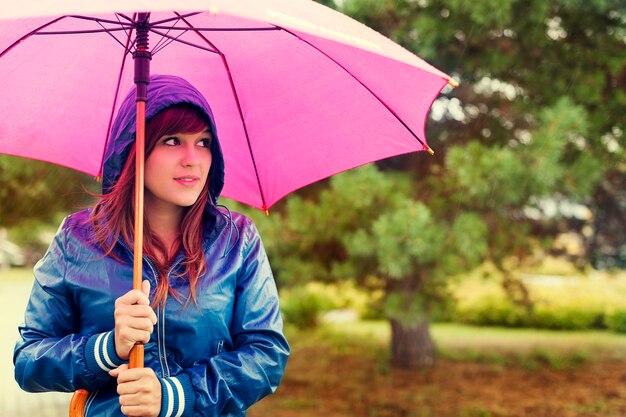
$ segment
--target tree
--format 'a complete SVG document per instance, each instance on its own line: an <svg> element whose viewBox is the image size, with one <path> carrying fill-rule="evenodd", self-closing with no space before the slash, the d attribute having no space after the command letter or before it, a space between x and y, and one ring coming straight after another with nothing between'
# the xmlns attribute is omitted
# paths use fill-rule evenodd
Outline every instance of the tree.
<svg viewBox="0 0 626 417"><path fill-rule="evenodd" d="M424 193L448 193L449 152L459 146L474 145L466 150L477 150L475 143L481 144L480 155L492 149L499 154L514 150L527 164L530 152L542 152L547 143L552 152L542 163L542 154L536 154L536 161L527 167L543 168L558 163L558 180L530 199L520 200L505 218L530 229L521 236L551 233L553 229L520 217L519 205L534 205L541 197L565 199L585 204L593 209L592 233L588 240L588 257L596 266L626 264L626 232L622 226L626 220L626 197L619 186L626 183L625 144L623 110L626 106L626 4L618 0L523 0L479 0L471 2L456 0L345 0L342 11L375 28L460 80L462 86L440 100L439 113L429 124L429 139L438 156L424 164L409 156L391 161L386 166L398 169L412 170L416 176L435 178L424 185ZM580 127L565 134L548 128L549 111L567 118L568 106L580 119ZM489 178L493 173L477 171L473 178ZM517 248L501 249L499 253L515 253ZM506 193L516 193L515 187L506 189ZM492 194L504 191L495 187Z"/></svg>
<svg viewBox="0 0 626 417"><path fill-rule="evenodd" d="M626 16L623 5L613 1L479 0L471 3L458 0L346 0L342 10L386 34L461 80L461 88L440 101L448 107L431 121L428 132L438 155L426 162L421 155L396 158L381 164L391 178L396 170L410 172L414 189L410 194L395 191L395 199L387 202L389 185L383 180L360 182L348 175L332 179L329 191L322 191L314 204L296 197L287 204L283 226L276 251L281 277L329 279L353 276L360 280L372 272L385 280L387 311L393 330L392 351L394 364L405 367L419 367L432 364L432 345L427 334L428 315L445 297L445 281L452 273L471 267L485 255L504 273L503 285L513 299L532 309L527 291L513 273L513 268L533 253L536 239L546 237L547 223L527 215L530 208L541 210L541 199L563 198L586 203L601 211L594 203L599 193L606 196L606 179L625 176L622 110L626 105L624 43ZM341 181L357 181L342 189ZM346 219L355 215L358 225ZM604 232L597 225L596 237Z"/></svg>
<svg viewBox="0 0 626 417"><path fill-rule="evenodd" d="M271 214L270 219L257 219L278 281L283 285L311 281L332 281L352 279L365 285L375 279L385 290L384 310L392 330L392 364L406 368L420 368L435 365L435 351L429 330L430 316L443 308L449 300L448 282L451 277L478 264L486 252L486 226L479 217L471 213L459 213L451 219L444 218L416 199L410 178L400 173L384 174L371 165L333 177L328 187L312 198L293 197L289 199L283 212Z"/></svg>
<svg viewBox="0 0 626 417"><path fill-rule="evenodd" d="M391 356L393 365L407 369L418 369L435 365L435 351L429 330L430 315L445 304L449 297L448 290L449 278L468 268L474 267L483 257L486 250L486 227L480 218L470 213L460 213L451 224L434 214L425 204L407 198L400 207L384 211L373 223L370 230L363 228L344 236L345 246L351 256L351 261L362 265L372 258L374 267L370 273L381 276L385 285L386 314L391 326Z"/></svg>

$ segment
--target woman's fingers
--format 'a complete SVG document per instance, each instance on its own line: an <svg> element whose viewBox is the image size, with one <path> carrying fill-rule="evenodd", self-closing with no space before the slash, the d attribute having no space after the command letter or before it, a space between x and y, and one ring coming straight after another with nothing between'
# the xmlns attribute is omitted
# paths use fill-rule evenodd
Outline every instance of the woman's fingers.
<svg viewBox="0 0 626 417"><path fill-rule="evenodd" d="M126 327L123 327L115 336L116 340L121 343L125 346L128 346L128 350L137 343L147 344L150 339L151 331L146 329L146 330L135 329Z"/></svg>
<svg viewBox="0 0 626 417"><path fill-rule="evenodd" d="M150 311L141 311L144 309L121 309L115 312L115 320L116 326L119 325L132 326L136 323L144 323L136 326L136 327L140 329L144 329L148 326L154 326L157 322L156 318L156 314L150 309ZM141 307L147 307L146 305Z"/></svg>
<svg viewBox="0 0 626 417"><path fill-rule="evenodd" d="M127 364L123 364L118 367L110 371L109 370L109 375L115 378L117 378L120 373L128 369L129 367L129 365Z"/></svg>
<svg viewBox="0 0 626 417"><path fill-rule="evenodd" d="M122 405L120 409L123 414L129 417L140 417L148 415L148 411L147 411L146 407L140 406L136 406Z"/></svg>
<svg viewBox="0 0 626 417"><path fill-rule="evenodd" d="M150 281L146 280L143 280L142 283L142 291L146 297L148 297L150 293Z"/></svg>
<svg viewBox="0 0 626 417"><path fill-rule="evenodd" d="M148 296L150 289L149 281L145 280L142 283L142 290L131 290L116 300L114 313L115 323L115 347L117 355L124 360L128 359L132 347L137 343L147 343L150 339L150 334L154 331L154 326L157 322L157 317L150 304Z"/></svg>
<svg viewBox="0 0 626 417"><path fill-rule="evenodd" d="M154 372L151 368L139 368L129 369L126 364L122 367L118 368L119 372L117 376L119 400L121 407L122 413L128 416L156 416L160 413L161 399L161 386L159 381Z"/></svg>
<svg viewBox="0 0 626 417"><path fill-rule="evenodd" d="M119 305L132 305L136 304L145 305L149 305L150 303L148 295L141 290L133 289L125 294L118 298L115 303L116 307ZM149 283L148 286L149 289Z"/></svg>

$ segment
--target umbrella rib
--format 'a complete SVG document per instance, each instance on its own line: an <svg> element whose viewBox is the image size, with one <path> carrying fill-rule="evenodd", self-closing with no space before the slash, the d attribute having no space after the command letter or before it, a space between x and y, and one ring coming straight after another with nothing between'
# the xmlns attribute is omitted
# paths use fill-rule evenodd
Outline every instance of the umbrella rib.
<svg viewBox="0 0 626 417"><path fill-rule="evenodd" d="M166 41L163 40L168 38L161 37L157 43L152 49L152 52L153 56L161 49L162 49L173 42L172 40ZM171 30L171 26L167 31L166 34L169 34ZM182 36L185 32L183 32L178 36ZM176 24L175 22L174 25Z"/></svg>
<svg viewBox="0 0 626 417"><path fill-rule="evenodd" d="M81 34L102 33L106 33L118 31L125 31L125 28L120 28L108 29L103 27L103 29L82 30L66 31L50 31L33 33L36 35L54 35L75 34Z"/></svg>
<svg viewBox="0 0 626 417"><path fill-rule="evenodd" d="M115 41L128 51L123 43L119 40L111 33L107 29L107 34L112 37ZM102 23L100 22L96 22L104 29L106 29ZM128 34L124 28L123 27L124 32L128 35Z"/></svg>
<svg viewBox="0 0 626 417"><path fill-rule="evenodd" d="M260 180L256 162L252 148L244 116L242 110L241 105L228 63L224 54L200 32L195 30L191 24L186 19L182 18L183 21L203 40L209 45L215 49L222 59L222 61L228 75L229 81L237 107L246 139L250 156L254 169L254 171L262 202L262 209L267 211L267 205L266 203L262 185Z"/></svg>
<svg viewBox="0 0 626 417"><path fill-rule="evenodd" d="M149 30L154 33L180 43L193 47L213 53L219 53L218 51L207 48L200 45L197 45L190 42L179 39L177 38L179 37L174 37L158 31L151 29Z"/></svg>
<svg viewBox="0 0 626 417"><path fill-rule="evenodd" d="M132 34L133 29L131 28L127 35L126 46L124 47L125 51L123 55L122 61L118 75L117 80L117 84L114 97L113 103L111 109L104 147L106 149L109 141L111 132L111 128L113 121L117 100L119 96L122 74L123 76L123 70L125 66L126 59L130 50L130 46L135 41L131 42ZM102 177L103 173L104 152L100 164L100 177Z"/></svg>
<svg viewBox="0 0 626 417"><path fill-rule="evenodd" d="M155 55L163 49L168 46L175 41L177 41L180 36L186 32L181 32L181 34L175 37L162 37L158 44L153 48L152 53L153 57ZM167 39L169 40L165 41L161 44L162 39ZM153 31L153 33L157 33L155 32Z"/></svg>
<svg viewBox="0 0 626 417"><path fill-rule="evenodd" d="M115 21L111 20L92 17L76 15L69 15L68 17L84 20L101 22L106 23L107 23L118 26L133 27L135 26L134 22L132 23L123 23L119 21Z"/></svg>
<svg viewBox="0 0 626 417"><path fill-rule="evenodd" d="M237 32L260 31L274 31L281 30L281 28L275 27L260 27L240 28L218 27L214 28L204 27L193 27L193 30L199 32ZM188 31L188 28L180 28L164 26L151 26L151 28L164 29L177 30Z"/></svg>
<svg viewBox="0 0 626 417"><path fill-rule="evenodd" d="M17 40L12 44L8 46L5 50L0 53L0 58L2 57L12 49L19 44L29 37L37 33L38 31L47 27L67 17L68 16L61 16L37 28L23 36Z"/></svg>
<svg viewBox="0 0 626 417"><path fill-rule="evenodd" d="M186 33L186 30L181 32L176 36L174 37L170 37L169 32L171 31L172 27L170 27L166 33L165 31L165 35L168 36L168 37L162 36L154 47L152 52L153 56L158 52L168 46L175 41L180 37ZM158 33L155 31L153 31L153 33ZM179 19L175 24L178 23ZM169 39L167 40L163 41L165 40L163 39Z"/></svg>
<svg viewBox="0 0 626 417"><path fill-rule="evenodd" d="M130 26L134 27L135 23L134 19L129 17L122 13L115 13L117 18L120 23L121 24L123 24L119 20L120 15L122 17L128 21L130 22Z"/></svg>
<svg viewBox="0 0 626 417"><path fill-rule="evenodd" d="M122 23L120 19L120 16L125 17L123 18L130 19L122 14L117 13L115 14L116 18L121 25ZM126 31L126 29L124 29L125 34L126 32L127 37L129 36L129 32ZM132 29L131 30L132 32Z"/></svg>
<svg viewBox="0 0 626 417"><path fill-rule="evenodd" d="M317 47L305 39L297 35L289 30L279 26L276 26L279 28L313 48L333 62L342 69L356 81L360 84L388 110L407 130L422 146L425 149L430 149L413 131L400 117L397 113L374 92L357 77L339 62Z"/></svg>
<svg viewBox="0 0 626 417"><path fill-rule="evenodd" d="M205 12L192 12L182 15L181 15L176 12L173 12L178 16L176 17L172 17L159 21L153 22L150 24L151 28L153 27L157 27L158 29L158 25L169 22L175 20L179 20L183 19L187 17L191 17L196 15L204 13Z"/></svg>

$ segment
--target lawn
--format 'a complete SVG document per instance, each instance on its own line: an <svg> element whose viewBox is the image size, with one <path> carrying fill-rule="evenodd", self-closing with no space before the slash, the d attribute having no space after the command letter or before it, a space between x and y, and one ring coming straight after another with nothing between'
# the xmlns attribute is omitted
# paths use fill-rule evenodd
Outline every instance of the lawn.
<svg viewBox="0 0 626 417"><path fill-rule="evenodd" d="M491 417L495 416L544 417L552 416L567 417L599 416L614 417L626 415L626 363L621 360L626 348L626 337L608 332L564 332L475 327L445 324L434 325L432 330L439 352L438 364L434 369L417 372L394 369L388 365L388 343L389 329L385 322L357 322L326 325L312 331L299 331L289 328L287 332L293 351L283 382L277 393L254 406L248 415L252 417L270 415L278 417L338 416L459 417Z"/></svg>
<svg viewBox="0 0 626 417"><path fill-rule="evenodd" d="M606 331L559 331L479 327L444 323L432 325L432 333L439 353L437 366L433 369L416 372L391 368L388 361L390 329L385 321L357 321L338 323L326 323L316 329L304 331L288 326L286 332L292 347L292 353L283 382L275 395L269 397L252 407L248 416L299 417L370 417L554 417L626 416L626 336ZM0 281L32 281L30 269L0 271Z"/></svg>

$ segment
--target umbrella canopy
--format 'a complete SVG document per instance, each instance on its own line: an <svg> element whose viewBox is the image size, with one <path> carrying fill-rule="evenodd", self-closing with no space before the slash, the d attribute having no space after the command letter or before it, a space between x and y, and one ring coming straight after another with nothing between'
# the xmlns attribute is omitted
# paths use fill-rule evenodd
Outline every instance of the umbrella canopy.
<svg viewBox="0 0 626 417"><path fill-rule="evenodd" d="M0 30L0 83L5 100L0 101L0 152L47 161L98 176L112 119L132 81L136 10L151 9L149 43L152 52L151 73L180 75L199 89L212 105L225 157L226 173L223 195L264 210L292 191L326 177L369 162L404 153L428 149L423 128L430 106L450 77L378 33L335 11L308 0L268 1L221 1L185 2L185 11L170 12L181 4L169 1L133 2L73 2L65 5L44 1L35 16L18 3L2 13L14 19L2 21Z"/></svg>

